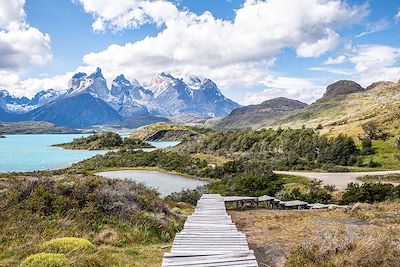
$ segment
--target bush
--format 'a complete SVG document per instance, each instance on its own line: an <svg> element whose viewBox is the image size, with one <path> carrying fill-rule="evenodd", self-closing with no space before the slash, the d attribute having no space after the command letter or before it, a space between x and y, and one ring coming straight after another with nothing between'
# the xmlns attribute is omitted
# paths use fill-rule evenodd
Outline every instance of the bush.
<svg viewBox="0 0 400 267"><path fill-rule="evenodd" d="M39 254L34 254L30 256L21 262L20 267L69 267L71 266L69 261L65 256L61 254L49 253L37 253Z"/></svg>
<svg viewBox="0 0 400 267"><path fill-rule="evenodd" d="M361 148L362 146L360 153L363 155L368 155L373 154L372 145L372 140L369 138L360 138L361 142Z"/></svg>
<svg viewBox="0 0 400 267"><path fill-rule="evenodd" d="M392 199L398 197L398 193L400 188L400 186L396 187L391 184L373 183L365 183L361 185L355 183L351 183L347 186L346 191L342 196L341 203L346 205L351 203L364 202L368 203L381 202Z"/></svg>
<svg viewBox="0 0 400 267"><path fill-rule="evenodd" d="M363 128L364 133L368 139L375 140L385 140L389 137L387 133L384 132L380 129L379 128L376 122L372 122L372 121L362 125L362 130Z"/></svg>
<svg viewBox="0 0 400 267"><path fill-rule="evenodd" d="M64 238L60 238L51 240L44 243L39 247L39 250L44 252L57 253L82 252L87 253L92 253L96 251L97 250L95 246L89 241L85 239L81 238L66 237Z"/></svg>
<svg viewBox="0 0 400 267"><path fill-rule="evenodd" d="M298 188L291 189L293 190L289 193L284 194L284 200L300 200L305 201L309 203L320 203L327 204L331 202L332 200L332 192L336 190L335 189L334 186L326 186L322 187L321 184L322 182L318 180L312 180L311 183L310 187L307 192L303 193L302 194Z"/></svg>
<svg viewBox="0 0 400 267"><path fill-rule="evenodd" d="M132 215L145 211L149 216L154 215L160 221L158 225L160 231L145 231L148 229L141 229L140 235L136 241L165 241L166 231L171 238L177 232L182 222L180 217L173 214L164 206L164 202L159 196L159 192L147 188L141 184L126 180L109 179L93 176L77 176L72 175L65 177L16 177L11 179L7 191L7 202L4 208L4 214L11 212L19 214L28 214L42 217L49 220L65 218L78 222L86 229L94 229L112 223L120 226L124 225L125 229L138 229L141 225L141 218ZM74 247L69 243L73 242L82 243L75 239L62 239L48 242L46 246L54 245L50 251L62 252L58 246Z"/></svg>

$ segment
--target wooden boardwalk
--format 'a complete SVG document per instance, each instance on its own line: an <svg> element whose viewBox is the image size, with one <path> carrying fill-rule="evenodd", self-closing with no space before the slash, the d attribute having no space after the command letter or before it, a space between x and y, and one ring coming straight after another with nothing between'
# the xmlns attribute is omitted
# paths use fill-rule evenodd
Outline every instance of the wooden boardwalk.
<svg viewBox="0 0 400 267"><path fill-rule="evenodd" d="M243 233L239 232L236 227L231 221L231 217L227 214L223 198L219 195L211 194L203 194L198 202L193 214L187 218L183 230L177 234L174 241L170 252L164 254L162 266L186 266L190 267L205 266L232 266L253 267L258 266L253 251L249 249L246 237Z"/></svg>

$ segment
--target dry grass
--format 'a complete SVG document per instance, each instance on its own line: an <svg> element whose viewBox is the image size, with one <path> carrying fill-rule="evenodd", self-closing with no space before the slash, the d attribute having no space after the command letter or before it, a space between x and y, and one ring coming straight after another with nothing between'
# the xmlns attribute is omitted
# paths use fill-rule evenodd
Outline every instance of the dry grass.
<svg viewBox="0 0 400 267"><path fill-rule="evenodd" d="M314 210L294 211L255 210L239 211L229 211L238 228L246 234L250 245L255 253L260 266L370 266L400 266L400 202L369 205L358 205L349 211L340 210L318 211Z"/></svg>

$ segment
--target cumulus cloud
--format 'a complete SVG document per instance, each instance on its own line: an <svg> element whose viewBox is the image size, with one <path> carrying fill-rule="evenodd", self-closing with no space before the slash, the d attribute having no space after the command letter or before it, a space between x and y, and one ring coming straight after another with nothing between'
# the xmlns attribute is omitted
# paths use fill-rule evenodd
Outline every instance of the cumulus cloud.
<svg viewBox="0 0 400 267"><path fill-rule="evenodd" d="M318 57L334 48L339 42L339 34L336 33L331 30L327 29L326 32L326 37L313 42L309 42L309 41L302 43L297 47L296 52L299 57L307 57L305 58L314 57Z"/></svg>
<svg viewBox="0 0 400 267"><path fill-rule="evenodd" d="M395 16L395 20L398 22L400 22L400 8Z"/></svg>
<svg viewBox="0 0 400 267"><path fill-rule="evenodd" d="M346 60L346 56L342 55L339 56L335 58L330 57L322 64L327 65L332 65L341 64Z"/></svg>
<svg viewBox="0 0 400 267"><path fill-rule="evenodd" d="M349 53L349 61L354 64L354 69L358 74L360 82L364 85L368 85L373 82L379 80L384 80L397 81L400 77L400 68L399 64L400 58L400 47L394 47L383 45L361 45L353 48Z"/></svg>
<svg viewBox="0 0 400 267"><path fill-rule="evenodd" d="M80 0L86 11L93 13L96 21L101 19L98 29L115 28L119 29L134 27L136 22L145 23L152 22L164 25L164 29L155 37L147 37L140 41L123 45L112 45L100 52L85 55L82 60L89 66L103 66L108 73L128 72L126 76L143 80L149 79L149 75L163 71L174 73L194 73L212 78L222 87L259 85L266 76L276 57L282 49L293 48L299 57L318 57L335 47L341 38L336 30L359 22L368 15L368 5L352 6L343 1L315 0L293 0L245 1L243 7L239 8L233 21L218 19L208 12L198 15L188 11L179 11L172 3L164 1L123 1L129 7L125 13L112 13L84 5L86 0ZM143 15L141 20L133 20L131 15L128 20L118 21L139 8ZM132 25L126 21L136 21ZM157 8L161 3L164 8Z"/></svg>
<svg viewBox="0 0 400 267"><path fill-rule="evenodd" d="M37 29L28 25L25 20L26 15L23 9L25 2L24 0L0 0L0 70L12 70L16 71L20 69L26 68L37 65L42 65L50 61L52 58L50 43L50 36L41 32Z"/></svg>
<svg viewBox="0 0 400 267"><path fill-rule="evenodd" d="M243 103L247 105L252 104L257 104L263 101L277 97L277 95L280 96L299 100L307 103L311 103L324 93L325 87L317 84L312 80L289 77L272 77L264 79L261 83L267 87L261 92L257 93L246 93Z"/></svg>
<svg viewBox="0 0 400 267"><path fill-rule="evenodd" d="M33 78L22 80L20 79L19 75L14 72L4 71L0 71L0 88L9 88L9 90L13 95L21 97L21 96L34 97L35 93L41 90L48 89L52 88L58 90L63 90L67 87L67 83L73 74L72 71L62 75L57 75L52 77L42 78Z"/></svg>
<svg viewBox="0 0 400 267"><path fill-rule="evenodd" d="M311 70L328 72L336 74L347 75L351 75L352 78L364 86L367 86L373 82L382 80L393 81L398 81L400 77L400 47L394 47L385 45L373 44L368 45L348 46L344 54L335 59L329 59L325 63L329 62L331 63L345 61L353 65L352 69L319 67L310 68Z"/></svg>
<svg viewBox="0 0 400 267"><path fill-rule="evenodd" d="M368 5L350 5L344 0L246 0L241 8L237 10L233 21L216 18L209 11L199 15L186 10L179 10L171 1L155 0L74 0L74 2L81 4L85 11L93 15L92 30L101 32L108 30L117 31L137 28L144 24L151 23L164 26L155 37L147 37L140 41L118 45L114 44L97 53L89 53L82 58L86 65L79 69L92 69L97 66L101 66L107 79L112 79L120 73L125 73L127 77L147 81L154 73L165 71L176 75L185 74L196 74L212 78L224 89L262 85L266 88L265 92L257 97L259 102L271 96L283 95L295 97L306 101L319 95L318 86L309 81L269 74L278 54L284 49L293 49L299 57L318 57L335 48L340 40L339 31L363 20L369 13ZM36 79L29 82L32 87L48 85ZM56 83L65 77L55 77ZM24 83L20 81L19 86L24 87ZM307 100L306 93L311 95ZM296 86L297 81L301 86Z"/></svg>
<svg viewBox="0 0 400 267"><path fill-rule="evenodd" d="M19 28L22 22L23 23L24 23L25 17L26 15L23 9L24 3L25 5L25 0L0 0L0 28L5 29Z"/></svg>
<svg viewBox="0 0 400 267"><path fill-rule="evenodd" d="M129 28L134 29L148 23L152 23L161 24L168 18L176 16L178 11L175 5L167 1L159 0L81 0L77 0L74 2L79 2L83 7L86 12L93 14L95 20L92 25L93 31L103 32L108 28L117 31ZM117 8L111 8L113 7L119 7Z"/></svg>

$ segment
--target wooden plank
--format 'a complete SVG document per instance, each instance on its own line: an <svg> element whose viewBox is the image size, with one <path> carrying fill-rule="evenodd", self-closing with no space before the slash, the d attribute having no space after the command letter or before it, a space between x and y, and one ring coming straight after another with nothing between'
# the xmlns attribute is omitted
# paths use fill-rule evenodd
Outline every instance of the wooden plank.
<svg viewBox="0 0 400 267"><path fill-rule="evenodd" d="M169 266L173 267L184 266L193 267L200 266L204 267L209 266L232 266L251 267L258 266L253 251L249 250L246 236L237 230L236 226L232 222L230 215L227 214L223 198L219 195L211 194L203 194L198 202L194 212L187 219L181 232L177 234L171 248L171 253L164 253L164 258L162 266ZM240 200L241 201L257 201L256 198L241 197L227 198L228 201Z"/></svg>

